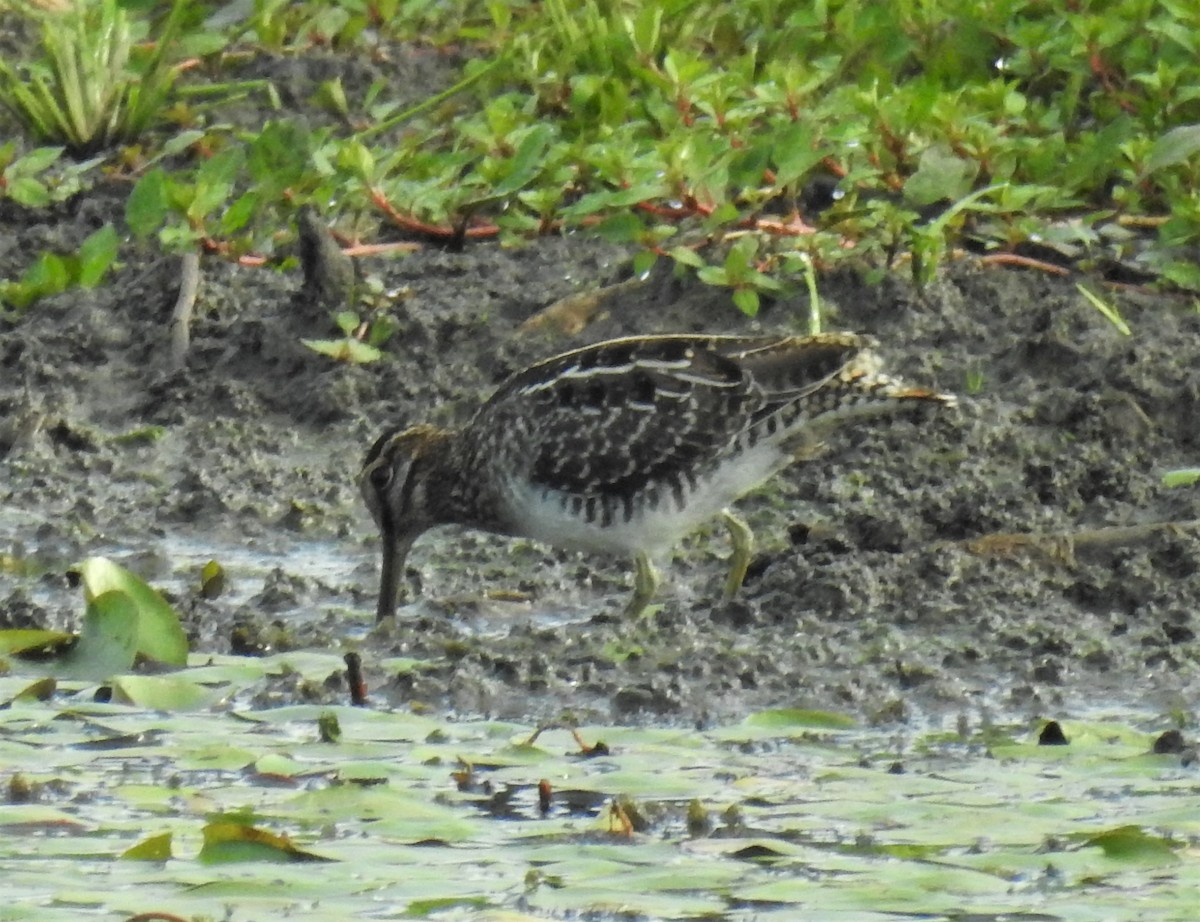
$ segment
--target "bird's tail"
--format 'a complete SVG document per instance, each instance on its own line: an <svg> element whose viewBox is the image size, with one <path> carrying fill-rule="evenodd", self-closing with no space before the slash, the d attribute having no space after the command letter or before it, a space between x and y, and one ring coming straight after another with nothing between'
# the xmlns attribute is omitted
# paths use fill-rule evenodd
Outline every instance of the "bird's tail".
<svg viewBox="0 0 1200 922"><path fill-rule="evenodd" d="M773 394L773 404L754 425L759 428L769 415L775 422L767 425L767 432L774 430L783 445L794 454L802 455L817 448L826 436L838 429L872 418L888 416L929 406L953 407L958 403L955 395L913 385L883 372L881 360L864 336L855 350L844 353L842 365L818 384L791 393L780 391Z"/></svg>

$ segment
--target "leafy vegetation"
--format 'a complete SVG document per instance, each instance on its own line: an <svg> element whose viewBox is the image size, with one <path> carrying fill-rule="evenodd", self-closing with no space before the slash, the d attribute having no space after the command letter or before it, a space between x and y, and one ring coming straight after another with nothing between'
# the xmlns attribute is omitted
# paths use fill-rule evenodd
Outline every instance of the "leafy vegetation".
<svg viewBox="0 0 1200 922"><path fill-rule="evenodd" d="M18 156L16 141L10 141L0 147L0 196L27 208L41 208L67 199L84 189L83 174L96 165L92 160L80 164L62 164L60 160L64 147L47 147L37 148Z"/></svg>
<svg viewBox="0 0 1200 922"><path fill-rule="evenodd" d="M253 10L204 18L202 4L175 2L142 69L125 65L132 28L115 0L94 0L61 27L46 13L46 60L1 70L3 95L39 139L56 132L77 153L142 138L128 165L136 179L127 214L134 233L176 250L199 244L231 258L273 258L297 205L335 203L351 220L370 212L419 235L444 240L497 236L508 240L583 229L635 247L638 271L661 259L727 289L742 310L753 314L761 299L799 290L806 270L848 264L871 272L906 263L918 282L927 282L950 255L965 247L990 260L1040 266L1050 272L1084 267L1133 281L1157 281L1200 291L1200 272L1190 254L1200 236L1200 10L1180 0L1058 7L1021 0L979 5L850 0L821 4L769 0L546 3L258 3ZM386 82L350 94L332 79L307 104L337 120L315 128L284 116L256 130L235 130L195 103L206 84L196 77L177 93L170 116L183 132L145 134L154 124L165 125L173 71L164 61L174 35L178 45L203 56L206 76L261 50L296 54L319 43L346 50L409 41L466 49L463 81L427 102L404 104ZM113 48L96 47L104 29L80 30L97 17L111 26ZM108 90L85 95L71 76L87 73Z"/></svg>
<svg viewBox="0 0 1200 922"><path fill-rule="evenodd" d="M379 360L383 356L380 348L395 331L394 323L385 317L374 323L365 322L355 312L343 311L336 314L335 323L344 335L341 339L321 340L303 339L303 344L313 351L350 364L365 364Z"/></svg>
<svg viewBox="0 0 1200 922"><path fill-rule="evenodd" d="M108 224L87 236L76 253L62 254L46 251L16 280L0 280L0 307L9 306L21 310L41 298L60 293L73 287L92 288L101 283L117 257L120 241L115 228Z"/></svg>
<svg viewBox="0 0 1200 922"><path fill-rule="evenodd" d="M87 0L54 14L31 8L40 20L44 58L27 63L23 72L0 57L0 102L13 112L39 140L64 144L75 155L86 156L116 144L137 139L154 121L162 119L176 72L166 61L166 54L178 28L184 5L182 0L175 1L148 58L137 67L133 62L134 43L142 38L146 25L132 23L119 0Z"/></svg>

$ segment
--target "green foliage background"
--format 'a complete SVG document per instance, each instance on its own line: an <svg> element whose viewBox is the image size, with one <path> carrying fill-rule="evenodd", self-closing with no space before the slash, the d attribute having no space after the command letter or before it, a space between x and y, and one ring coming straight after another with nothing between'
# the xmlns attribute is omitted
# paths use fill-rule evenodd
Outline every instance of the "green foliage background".
<svg viewBox="0 0 1200 922"><path fill-rule="evenodd" d="M200 246L229 257L275 254L296 207L309 202L354 227L381 216L427 236L498 235L506 241L580 229L637 246L639 271L664 258L711 284L728 286L744 311L795 284L808 268L848 263L873 272L900 262L923 283L954 247L1200 290L1194 249L1200 232L1200 37L1200 6L1181 0L1113 0L1059 4L1020 0L967 4L936 0L878 3L870 0L699 2L403 2L286 3L264 0L233 14L206 3L136 4L137 32L170 35L170 54L147 54L123 74L171 88L157 119L91 171L95 182L120 158L132 180L126 219L134 235L174 250ZM400 42L461 59L462 80L428 99L382 79L364 90L329 79L299 114L282 108L271 81L226 79L247 56L300 55L319 47L385 59ZM222 119L230 104L246 97L269 115L255 130ZM188 57L192 64L176 82L158 74ZM20 111L8 76L0 96ZM33 176L20 175L26 198Z"/></svg>

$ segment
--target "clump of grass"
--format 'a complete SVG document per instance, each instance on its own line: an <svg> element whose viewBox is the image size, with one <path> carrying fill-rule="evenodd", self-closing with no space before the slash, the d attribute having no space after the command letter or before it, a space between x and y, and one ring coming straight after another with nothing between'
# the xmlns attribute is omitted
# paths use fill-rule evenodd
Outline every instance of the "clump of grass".
<svg viewBox="0 0 1200 922"><path fill-rule="evenodd" d="M113 145L137 138L160 116L172 88L177 71L166 62L166 53L179 28L186 0L174 2L148 58L137 67L132 54L135 42L148 30L143 23L132 22L117 0L81 0L62 13L50 13L27 8L28 13L41 21L43 57L19 68L0 58L0 101L41 140L64 145L72 155L83 158Z"/></svg>

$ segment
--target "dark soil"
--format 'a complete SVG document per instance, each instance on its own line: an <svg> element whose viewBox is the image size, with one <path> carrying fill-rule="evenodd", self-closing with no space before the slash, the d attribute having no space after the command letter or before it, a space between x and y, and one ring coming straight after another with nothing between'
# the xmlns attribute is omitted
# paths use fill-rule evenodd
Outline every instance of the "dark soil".
<svg viewBox="0 0 1200 922"><path fill-rule="evenodd" d="M288 648L359 649L375 703L534 719L563 712L612 721L724 721L767 706L849 710L883 722L939 712L1055 713L1102 705L1190 711L1200 690L1200 487L1163 487L1164 470L1200 465L1200 315L1193 304L1165 295L1091 287L1118 306L1134 335L1123 336L1077 292L1076 281L960 263L922 293L897 275L873 286L847 273L819 280L830 327L873 333L891 373L961 395L959 410L865 425L836 439L825 456L796 466L739 504L761 546L740 598L719 604L727 542L718 527L680 546L665 575L660 609L636 624L618 617L631 585L628 564L448 528L424 536L410 558L410 597L395 626L374 629L377 536L354 483L364 453L378 432L394 422L458 422L508 374L534 359L610 336L657 331L800 331L809 307L800 299L768 304L754 321L739 314L724 291L654 273L642 286L622 286L582 334L519 333L518 325L559 298L627 279L629 253L574 235L507 249L493 242L364 262L362 269L405 294L394 311L402 323L378 364L342 365L306 349L299 338L337 335L300 297L300 275L206 260L187 368L170 370L168 320L180 277L176 260L130 244L109 283L35 304L23 317L0 323L0 553L13 557L0 574L0 626L77 625L83 603L65 573L85 555L108 555L168 590L199 650L259 654ZM126 188L100 188L51 212L30 213L0 200L0 276L13 277L46 246L69 251L102 221L120 222ZM199 597L199 565L212 557L227 565L232 589L213 601ZM413 671L381 665L399 653L425 662ZM344 685L291 692L342 701Z"/></svg>

